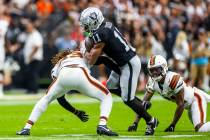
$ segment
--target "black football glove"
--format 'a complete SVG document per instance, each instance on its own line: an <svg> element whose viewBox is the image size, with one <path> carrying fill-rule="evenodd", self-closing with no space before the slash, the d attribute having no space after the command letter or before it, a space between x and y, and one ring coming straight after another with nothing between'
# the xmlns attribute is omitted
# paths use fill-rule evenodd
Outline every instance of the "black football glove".
<svg viewBox="0 0 210 140"><path fill-rule="evenodd" d="M142 105L146 111L147 110L150 109L152 104L151 103L150 101L144 101L143 100Z"/></svg>
<svg viewBox="0 0 210 140"><path fill-rule="evenodd" d="M135 121L131 126L128 127L128 131L130 132L135 131L137 131L138 125L137 121L136 123Z"/></svg>
<svg viewBox="0 0 210 140"><path fill-rule="evenodd" d="M164 132L174 132L175 128L175 125L171 125L165 129Z"/></svg>
<svg viewBox="0 0 210 140"><path fill-rule="evenodd" d="M78 117L81 121L86 122L89 120L89 117L86 113L86 112L80 110L76 110L74 114Z"/></svg>

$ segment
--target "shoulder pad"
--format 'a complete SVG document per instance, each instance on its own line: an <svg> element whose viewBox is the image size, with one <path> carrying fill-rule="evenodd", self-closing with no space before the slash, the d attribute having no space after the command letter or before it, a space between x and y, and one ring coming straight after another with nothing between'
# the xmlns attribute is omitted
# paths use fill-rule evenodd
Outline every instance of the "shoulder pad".
<svg viewBox="0 0 210 140"><path fill-rule="evenodd" d="M112 24L111 22L106 22L105 24L105 28L110 28L111 30Z"/></svg>

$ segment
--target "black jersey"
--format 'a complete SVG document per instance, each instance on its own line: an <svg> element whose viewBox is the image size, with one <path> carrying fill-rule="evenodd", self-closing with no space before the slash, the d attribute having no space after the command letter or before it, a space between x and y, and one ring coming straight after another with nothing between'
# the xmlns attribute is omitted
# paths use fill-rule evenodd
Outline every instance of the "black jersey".
<svg viewBox="0 0 210 140"><path fill-rule="evenodd" d="M105 43L105 47L104 45L103 51L106 55L116 62L117 65L121 66L125 65L128 61L136 55L135 51L129 46L127 42L122 35L117 29L111 22L103 22L101 26L96 30L93 33L91 37L93 40L95 45L96 44L101 42Z"/></svg>

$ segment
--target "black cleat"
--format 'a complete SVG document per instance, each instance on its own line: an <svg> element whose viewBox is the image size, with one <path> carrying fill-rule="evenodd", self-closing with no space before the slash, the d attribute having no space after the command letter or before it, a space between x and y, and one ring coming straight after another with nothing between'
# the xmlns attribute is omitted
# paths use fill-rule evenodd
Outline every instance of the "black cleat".
<svg viewBox="0 0 210 140"><path fill-rule="evenodd" d="M128 132L132 132L137 131L138 125L138 124L139 123L135 122L130 126L128 128Z"/></svg>
<svg viewBox="0 0 210 140"><path fill-rule="evenodd" d="M16 132L16 135L30 135L30 129L24 128L20 131Z"/></svg>
<svg viewBox="0 0 210 140"><path fill-rule="evenodd" d="M111 130L105 125L98 125L97 130L97 134L102 135L113 136L117 136L119 135L115 132L114 132Z"/></svg>
<svg viewBox="0 0 210 140"><path fill-rule="evenodd" d="M147 125L145 135L153 135L155 131L155 128L158 126L159 122L155 117L154 120L151 122L147 123Z"/></svg>

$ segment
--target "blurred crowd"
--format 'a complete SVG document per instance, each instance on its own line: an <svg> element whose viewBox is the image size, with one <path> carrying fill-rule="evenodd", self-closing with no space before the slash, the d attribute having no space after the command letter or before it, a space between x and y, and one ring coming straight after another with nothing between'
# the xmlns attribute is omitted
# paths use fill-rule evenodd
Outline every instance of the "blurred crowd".
<svg viewBox="0 0 210 140"><path fill-rule="evenodd" d="M6 88L26 88L28 93L35 93L38 91L40 84L45 83L49 79L52 66L50 60L55 53L62 50L69 49L73 49L80 45L85 36L80 27L79 22L80 12L87 7L92 6L100 8L106 18L114 24L123 34L128 42L135 48L137 53L141 59L142 65L142 71L139 80L138 90L144 90L148 75L146 67L148 59L153 55L159 54L167 58L171 69L181 73L189 84L194 85L205 90L209 90L209 84L210 66L208 61L210 54L210 0L120 0L2 0L0 3L0 40L5 38L5 42L0 47L5 46L6 56L4 71L5 75L10 70L9 76L5 76L4 82L0 82L4 84ZM92 70L94 75L102 81L107 78L104 66L100 66ZM2 28L7 32L1 35Z"/></svg>

